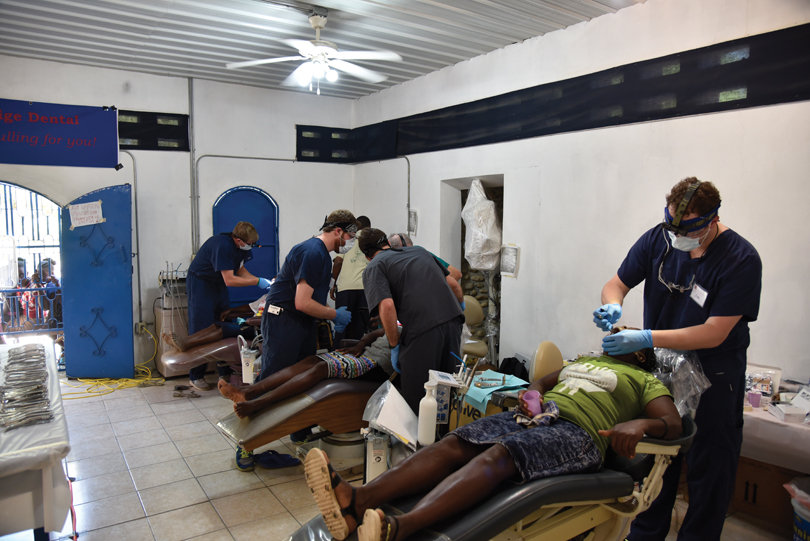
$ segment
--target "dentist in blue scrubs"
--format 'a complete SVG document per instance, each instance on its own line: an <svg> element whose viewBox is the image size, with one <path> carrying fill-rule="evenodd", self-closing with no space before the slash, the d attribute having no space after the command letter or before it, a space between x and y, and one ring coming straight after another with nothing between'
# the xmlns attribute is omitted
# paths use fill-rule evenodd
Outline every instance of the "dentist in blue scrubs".
<svg viewBox="0 0 810 541"><path fill-rule="evenodd" d="M227 287L259 286L266 289L271 285L268 279L254 276L243 265L252 258L252 247L258 240L258 234L254 226L247 222L238 222L232 232L219 234L208 239L199 249L189 268L186 281L188 300L189 336L220 321L220 314L231 307ZM189 376L191 385L200 390L209 390L213 387L204 379L207 362L190 370ZM217 367L221 378L225 378L230 371L227 366Z"/></svg>
<svg viewBox="0 0 810 541"><path fill-rule="evenodd" d="M602 306L594 312L594 323L605 331L610 330L621 316L623 299L631 289L644 281L644 329L623 331L603 338L603 349L610 355L621 355L653 346L681 350L695 350L712 385L701 397L695 419L698 429L693 445L686 455L689 506L678 535L678 541L719 540L734 487L742 439L746 354L750 341L748 324L757 319L760 302L762 263L756 249L741 236L719 221L720 194L713 184L690 177L676 184L666 198L665 219L643 235L630 250L615 276L603 287L601 295ZM651 507L633 522L628 541L664 540L668 534L684 456L678 455L666 471L662 491Z"/></svg>

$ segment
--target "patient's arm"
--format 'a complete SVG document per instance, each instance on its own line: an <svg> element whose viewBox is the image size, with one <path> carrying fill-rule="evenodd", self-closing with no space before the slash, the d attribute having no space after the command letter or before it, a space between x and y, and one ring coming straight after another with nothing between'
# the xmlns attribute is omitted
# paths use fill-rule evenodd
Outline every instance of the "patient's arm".
<svg viewBox="0 0 810 541"><path fill-rule="evenodd" d="M249 304L240 305L240 306L230 308L222 312L219 319L221 321L225 321L228 319L233 319L237 317L245 318L246 319L254 316L254 313Z"/></svg>
<svg viewBox="0 0 810 541"><path fill-rule="evenodd" d="M531 417L533 416L527 407L525 402L522 398L524 393L529 390L535 390L541 393L540 402L543 403L543 395L549 390L553 389L558 383L561 370L558 370L541 378L531 383L527 389L518 392L519 405L518 408L524 415Z"/></svg>
<svg viewBox="0 0 810 541"><path fill-rule="evenodd" d="M611 429L597 432L602 436L610 438L612 447L617 454L630 458L635 458L635 447L645 434L660 439L674 439L682 435L682 423L681 418L670 396L662 396L649 401L645 407L646 418L633 420L618 424Z"/></svg>
<svg viewBox="0 0 810 541"><path fill-rule="evenodd" d="M342 353L358 356L363 354L365 349L373 343L378 338L382 337L385 333L385 329L377 329L363 336L355 345L348 348L343 348L336 350Z"/></svg>

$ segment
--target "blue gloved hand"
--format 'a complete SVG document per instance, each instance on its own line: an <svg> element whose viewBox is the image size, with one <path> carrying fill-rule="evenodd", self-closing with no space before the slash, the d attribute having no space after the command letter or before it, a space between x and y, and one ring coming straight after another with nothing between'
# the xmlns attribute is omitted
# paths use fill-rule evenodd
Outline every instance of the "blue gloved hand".
<svg viewBox="0 0 810 541"><path fill-rule="evenodd" d="M466 309L466 304L463 300L460 304L462 311L465 311Z"/></svg>
<svg viewBox="0 0 810 541"><path fill-rule="evenodd" d="M335 332L342 333L351 320L351 313L347 311L347 307L343 306L336 309L336 315L333 319Z"/></svg>
<svg viewBox="0 0 810 541"><path fill-rule="evenodd" d="M399 365L399 361L398 361L400 349L400 344L396 344L398 345L391 349L391 362L394 369L397 373L401 374L401 369Z"/></svg>
<svg viewBox="0 0 810 541"><path fill-rule="evenodd" d="M242 325L247 321L243 318L237 317L236 320L236 324L241 326Z"/></svg>
<svg viewBox="0 0 810 541"><path fill-rule="evenodd" d="M630 353L644 349L653 347L653 343L651 330L625 330L618 333L604 337L602 343L604 351L612 356Z"/></svg>
<svg viewBox="0 0 810 541"><path fill-rule="evenodd" d="M593 312L594 319L593 320L598 327L605 331L610 331L615 323L619 320L622 314L622 309L620 304L605 304Z"/></svg>
<svg viewBox="0 0 810 541"><path fill-rule="evenodd" d="M271 281L265 278L260 277L257 286L263 289L269 289L271 285Z"/></svg>

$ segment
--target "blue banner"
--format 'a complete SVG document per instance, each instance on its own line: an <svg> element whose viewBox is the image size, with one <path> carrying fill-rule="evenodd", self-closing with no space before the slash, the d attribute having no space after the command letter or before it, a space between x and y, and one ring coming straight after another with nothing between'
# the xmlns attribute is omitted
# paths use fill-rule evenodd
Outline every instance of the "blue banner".
<svg viewBox="0 0 810 541"><path fill-rule="evenodd" d="M113 108L65 105L0 99L0 163L34 165L93 167L115 167L118 163L117 111Z"/></svg>

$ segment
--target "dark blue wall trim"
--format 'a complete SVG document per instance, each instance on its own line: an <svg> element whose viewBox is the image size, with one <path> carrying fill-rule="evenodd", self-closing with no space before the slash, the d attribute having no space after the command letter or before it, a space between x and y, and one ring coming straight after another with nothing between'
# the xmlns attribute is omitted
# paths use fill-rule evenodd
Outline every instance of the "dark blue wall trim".
<svg viewBox="0 0 810 541"><path fill-rule="evenodd" d="M298 126L297 160L306 161L352 163L390 159L398 156L511 141L540 136L791 102L810 99L810 23L610 69L591 74L351 130L311 126ZM343 139L334 139L331 133L341 131Z"/></svg>

